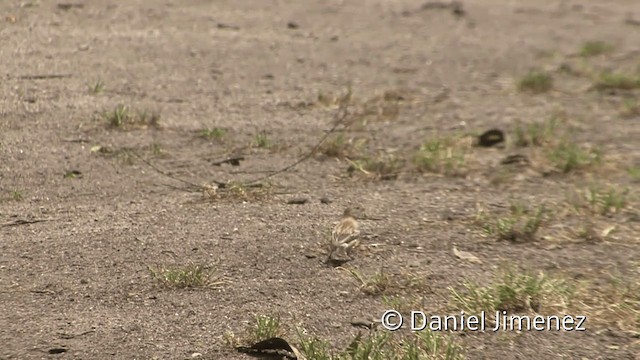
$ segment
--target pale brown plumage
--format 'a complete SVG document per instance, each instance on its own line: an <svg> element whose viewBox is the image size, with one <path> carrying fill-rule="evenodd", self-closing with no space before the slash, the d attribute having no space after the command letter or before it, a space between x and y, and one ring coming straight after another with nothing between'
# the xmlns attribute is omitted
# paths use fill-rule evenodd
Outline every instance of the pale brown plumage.
<svg viewBox="0 0 640 360"><path fill-rule="evenodd" d="M346 208L341 220L334 228L332 232L331 247L329 257L331 260L340 261L351 259L351 253L354 248L358 246L360 242L359 238L360 232L358 223L355 216L362 216L362 210L360 207Z"/></svg>

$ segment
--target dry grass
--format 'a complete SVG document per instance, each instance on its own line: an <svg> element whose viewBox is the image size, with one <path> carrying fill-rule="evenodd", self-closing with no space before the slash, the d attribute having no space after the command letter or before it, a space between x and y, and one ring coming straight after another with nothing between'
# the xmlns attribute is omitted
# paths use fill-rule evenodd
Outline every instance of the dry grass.
<svg viewBox="0 0 640 360"><path fill-rule="evenodd" d="M520 124L517 125L515 131L515 146L522 147L534 146L541 147L550 144L557 138L557 117L551 117L551 118L541 123L533 123L525 126Z"/></svg>
<svg viewBox="0 0 640 360"><path fill-rule="evenodd" d="M134 111L127 106L119 105L112 110L103 112L102 117L106 122L108 127L114 129L127 130L140 129L153 128L157 129L160 128L160 115L156 113L150 113L146 111L138 112L139 111Z"/></svg>
<svg viewBox="0 0 640 360"><path fill-rule="evenodd" d="M523 77L518 83L518 88L521 92L525 92L534 94L538 94L547 92L553 88L553 79L551 75L547 73L542 71L532 70Z"/></svg>
<svg viewBox="0 0 640 360"><path fill-rule="evenodd" d="M529 209L520 204L515 203L510 206L510 212L507 216L487 213L484 209L479 209L473 222L478 226L488 235L494 237L498 240L504 240L516 242L527 242L536 240L536 235L542 226L545 219L544 217L546 210L544 206L539 206L534 209Z"/></svg>
<svg viewBox="0 0 640 360"><path fill-rule="evenodd" d="M179 289L194 288L216 288L221 286L225 283L220 276L218 276L214 268L210 265L196 264L190 264L183 266L165 266L163 265L154 267L148 266L151 277L161 284L169 288Z"/></svg>
<svg viewBox="0 0 640 360"><path fill-rule="evenodd" d="M581 146L575 143L567 141L561 141L546 153L549 160L556 169L565 174L580 171L592 169L601 163L602 159L602 153L600 149Z"/></svg>
<svg viewBox="0 0 640 360"><path fill-rule="evenodd" d="M604 54L610 52L613 48L613 46L603 41L588 41L584 43L580 50L580 55L583 57L592 57Z"/></svg>
<svg viewBox="0 0 640 360"><path fill-rule="evenodd" d="M199 131L198 132L198 137L208 140L222 140L225 135L227 134L227 130L222 128L215 127L213 128L206 128Z"/></svg>
<svg viewBox="0 0 640 360"><path fill-rule="evenodd" d="M526 272L521 272L512 267L505 267L499 271L490 285L482 286L472 281L465 281L462 292L451 288L454 304L469 314L478 314L482 311L488 312L505 311L512 313L524 312L549 313L558 310L565 310L570 304L576 289L561 278L552 278L541 272L536 275Z"/></svg>
<svg viewBox="0 0 640 360"><path fill-rule="evenodd" d="M382 331L373 331L364 335L360 334L356 335L345 349L341 351L331 351L328 342L303 334L299 334L301 349L308 359L319 360L419 360L423 359L456 360L464 359L461 347L455 343L451 337L426 329L422 331L412 333L406 336L396 332Z"/></svg>
<svg viewBox="0 0 640 360"><path fill-rule="evenodd" d="M413 156L413 162L416 168L420 172L429 172L451 176L455 176L464 175L465 171L466 157L469 150L468 144L458 138L449 137L447 138L436 138L428 140L422 144L420 148Z"/></svg>
<svg viewBox="0 0 640 360"><path fill-rule="evenodd" d="M594 84L594 88L601 91L610 90L632 90L640 88L640 78L624 74L611 72L603 72L599 77Z"/></svg>
<svg viewBox="0 0 640 360"><path fill-rule="evenodd" d="M390 273L382 269L367 277L357 270L348 268L340 268L347 272L358 282L358 287L362 293L373 296L383 295L397 294L407 290L418 291L423 291L428 289L428 285L423 277L417 274L405 272L399 273Z"/></svg>
<svg viewBox="0 0 640 360"><path fill-rule="evenodd" d="M403 166L403 161L393 156L379 156L375 158L364 158L350 161L351 165L348 169L349 173L357 172L364 175L368 178L383 180L393 180L397 178L401 171Z"/></svg>
<svg viewBox="0 0 640 360"><path fill-rule="evenodd" d="M640 335L640 277L637 276L607 275L598 277L604 280L601 280L588 282L588 285L583 288L581 296L582 302L576 307L581 311L586 314L593 325L607 327L615 327L633 333L637 336Z"/></svg>
<svg viewBox="0 0 640 360"><path fill-rule="evenodd" d="M257 201L267 199L271 194L271 186L268 184L247 184L237 181L231 181L223 185L213 184L204 184L201 188L203 195L206 199L215 200L242 201Z"/></svg>
<svg viewBox="0 0 640 360"><path fill-rule="evenodd" d="M581 212L585 211L590 214L601 215L606 215L618 213L626 207L629 203L630 189L617 186L605 186L597 184L593 184L585 188L570 193L568 201L576 211Z"/></svg>
<svg viewBox="0 0 640 360"><path fill-rule="evenodd" d="M620 112L620 116L624 118L631 118L640 117L640 101L634 98L624 99Z"/></svg>
<svg viewBox="0 0 640 360"><path fill-rule="evenodd" d="M355 145L353 139L347 139L344 133L338 133L330 136L320 145L319 152L326 157L342 159L352 157L356 151L356 147L360 147L360 144Z"/></svg>

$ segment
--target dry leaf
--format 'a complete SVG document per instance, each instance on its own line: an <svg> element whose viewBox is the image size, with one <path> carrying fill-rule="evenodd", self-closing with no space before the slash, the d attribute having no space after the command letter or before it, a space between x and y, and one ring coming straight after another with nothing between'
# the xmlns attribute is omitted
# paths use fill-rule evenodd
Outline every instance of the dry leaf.
<svg viewBox="0 0 640 360"><path fill-rule="evenodd" d="M453 253L457 258L468 261L473 263L477 263L479 264L483 262L479 259L479 258L472 254L468 252L463 251L459 251L454 245L453 249Z"/></svg>

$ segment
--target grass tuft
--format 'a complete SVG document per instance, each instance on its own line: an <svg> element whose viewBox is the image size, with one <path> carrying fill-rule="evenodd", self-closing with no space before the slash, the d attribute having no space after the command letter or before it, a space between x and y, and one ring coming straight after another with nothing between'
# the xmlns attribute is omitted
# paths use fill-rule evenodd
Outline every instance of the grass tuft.
<svg viewBox="0 0 640 360"><path fill-rule="evenodd" d="M620 116L624 118L629 118L640 117L640 101L639 101L635 99L625 99L623 102L621 111L620 112Z"/></svg>
<svg viewBox="0 0 640 360"><path fill-rule="evenodd" d="M271 140L264 131L261 131L254 136L254 140L253 143L255 147L269 149L267 148L272 148L273 144Z"/></svg>
<svg viewBox="0 0 640 360"><path fill-rule="evenodd" d="M271 338L276 337L282 337L285 333L281 325L279 317L275 317L264 315L259 315L255 317L256 323L252 329L251 338L252 341L257 342Z"/></svg>
<svg viewBox="0 0 640 360"><path fill-rule="evenodd" d="M525 127L518 124L515 130L515 145L520 147L535 146L543 146L550 143L556 136L557 122L555 118L552 118L541 123L536 123L530 124Z"/></svg>
<svg viewBox="0 0 640 360"><path fill-rule="evenodd" d="M553 79L551 75L545 72L533 70L526 74L518 83L518 89L523 92L527 92L537 94L546 92L552 89L553 85Z"/></svg>
<svg viewBox="0 0 640 360"><path fill-rule="evenodd" d="M440 139L432 139L425 142L415 154L413 158L413 162L419 172L430 172L453 176L462 174L465 163L466 152L462 145L452 138L444 138Z"/></svg>
<svg viewBox="0 0 640 360"><path fill-rule="evenodd" d="M600 164L602 156L599 149L588 149L581 147L574 143L563 141L554 147L548 154L548 156L555 168L564 173L568 173L586 169L595 165Z"/></svg>
<svg viewBox="0 0 640 360"><path fill-rule="evenodd" d="M370 276L365 276L355 269L341 268L352 276L359 284L359 288L365 295L376 296L386 294L394 294L409 289L415 292L428 289L429 287L422 276L411 273L404 273L390 274L382 269Z"/></svg>
<svg viewBox="0 0 640 360"><path fill-rule="evenodd" d="M600 76L594 85L595 89L600 91L613 90L632 90L640 88L640 78L632 77L624 74L609 72L603 72Z"/></svg>
<svg viewBox="0 0 640 360"><path fill-rule="evenodd" d="M305 354L308 359L319 360L331 360L335 359L332 353L331 347L329 342L321 339L317 337L311 336L304 334L302 330L297 329L298 337L300 345L300 351Z"/></svg>
<svg viewBox="0 0 640 360"><path fill-rule="evenodd" d="M599 281L591 283L584 290L582 305L582 311L589 315L589 319L596 324L608 327L616 327L637 334L640 327L640 279L637 277L628 277L620 275L609 275L599 277Z"/></svg>
<svg viewBox="0 0 640 360"><path fill-rule="evenodd" d="M10 198L14 201L21 201L24 199L24 195L20 191L16 190L12 190L11 192L10 190Z"/></svg>
<svg viewBox="0 0 640 360"><path fill-rule="evenodd" d="M220 199L240 201L252 201L264 199L265 197L269 196L271 188L268 184L254 184L250 185L237 181L231 181L223 185L210 184L202 185L203 197L216 200Z"/></svg>
<svg viewBox="0 0 640 360"><path fill-rule="evenodd" d="M364 336L359 334L352 340L345 351L334 358L336 359L363 360L408 360L431 359L456 360L463 358L461 348L450 338L429 330L424 330L412 334L404 338L387 331L374 331Z"/></svg>
<svg viewBox="0 0 640 360"><path fill-rule="evenodd" d="M160 115L156 113L149 113L145 111L141 112L134 112L129 107L122 105L118 105L113 110L103 112L102 117L106 120L108 128L126 130L151 127L152 128L160 128Z"/></svg>
<svg viewBox="0 0 640 360"><path fill-rule="evenodd" d="M632 182L635 183L640 183L640 167L629 167L627 170Z"/></svg>
<svg viewBox="0 0 640 360"><path fill-rule="evenodd" d="M351 161L351 165L348 169L348 172L352 173L357 171L370 177L383 180L392 180L397 178L400 172L402 165L401 160L391 156L389 157L379 157L374 159L366 157L362 159Z"/></svg>
<svg viewBox="0 0 640 360"><path fill-rule="evenodd" d="M104 91L105 87L105 86L104 82L100 79L98 79L94 84L89 86L89 91L90 93L95 95L100 93Z"/></svg>
<svg viewBox="0 0 640 360"><path fill-rule="evenodd" d="M366 334L357 334L343 351L332 351L327 342L298 332L301 352L309 359L318 360L417 360L428 359L459 360L463 359L461 347L455 343L451 337L447 336L426 329L403 337L397 333L385 331L373 331Z"/></svg>
<svg viewBox="0 0 640 360"><path fill-rule="evenodd" d="M318 148L319 153L327 157L339 159L345 159L351 157L353 157L358 150L365 143L356 141L355 144L352 138L348 140L343 133L338 133L330 136L321 144L319 150Z"/></svg>
<svg viewBox="0 0 640 360"><path fill-rule="evenodd" d="M618 213L629 204L628 197L630 192L628 188L621 189L618 187L612 186L606 187L599 185L592 185L582 191L576 193L574 197L570 201L576 210L585 209L594 214L599 215L605 215Z"/></svg>
<svg viewBox="0 0 640 360"><path fill-rule="evenodd" d="M199 137L208 140L220 140L226 135L227 131L228 130L221 128L215 127L213 128L206 128L199 131L198 134Z"/></svg>
<svg viewBox="0 0 640 360"><path fill-rule="evenodd" d="M460 292L450 287L455 304L468 314L478 314L482 311L491 312L499 311L516 312L534 312L539 313L545 310L552 310L557 307L564 308L569 304L575 289L567 284L565 280L551 278L541 272L537 276L526 272L518 272L512 268L508 268L501 271L489 286L481 286L474 282L468 281L464 283L464 290Z"/></svg>
<svg viewBox="0 0 640 360"><path fill-rule="evenodd" d="M582 46L580 52L580 56L585 57L591 57L603 54L610 52L614 47L602 41L586 41Z"/></svg>
<svg viewBox="0 0 640 360"><path fill-rule="evenodd" d="M510 215L502 217L488 215L484 211L480 211L476 216L475 222L482 228L485 233L491 236L496 236L498 240L505 240L517 242L526 242L535 240L536 236L543 223L546 210L544 206L540 206L532 211L519 204L511 204Z"/></svg>
<svg viewBox="0 0 640 360"><path fill-rule="evenodd" d="M185 266L177 266L173 267L161 266L154 267L148 266L151 277L163 285L169 288L179 289L196 288L202 288L209 287L216 288L222 285L223 281L216 274L214 270L211 266L199 264L189 264Z"/></svg>

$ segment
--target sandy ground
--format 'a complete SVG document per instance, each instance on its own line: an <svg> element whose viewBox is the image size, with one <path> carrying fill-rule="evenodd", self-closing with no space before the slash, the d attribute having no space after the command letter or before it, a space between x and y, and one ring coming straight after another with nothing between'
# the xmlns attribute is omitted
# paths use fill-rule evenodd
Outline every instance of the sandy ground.
<svg viewBox="0 0 640 360"><path fill-rule="evenodd" d="M626 169L640 166L640 116L621 116L621 107L639 96L638 90L594 91L590 71L637 72L640 61L640 3L635 0L597 1L527 1L469 0L462 3L463 14L410 0L314 1L87 1L66 3L46 1L2 1L0 9L0 358L128 359L247 358L225 343L225 331L242 335L258 315L278 316L288 327L301 326L340 350L360 331L348 324L353 317L379 317L387 307L380 295L365 295L351 275L323 263L322 243L346 206L361 203L368 211L362 220L363 244L347 267L369 275L383 268L390 274L412 274L425 286L398 290L390 295L421 299L425 312L455 309L449 287L460 289L466 279L488 284L502 262L533 272L543 271L589 284L567 311L589 315L585 332L449 333L469 359L638 359L640 312L637 298L606 297L611 277L638 288L640 276L638 184ZM464 173L452 176L416 172L408 160L399 175L387 181L365 175L347 160L314 155L292 169L258 183L271 185L267 195L259 198L236 196L209 197L192 185L254 180L286 166L307 154L336 122L337 100L350 88L353 93L349 121L333 130L367 156L389 155L409 159L425 140L498 128L507 132L507 148L472 148ZM523 166L500 182L501 159L512 153L538 150L513 146L515 125L537 123L558 115L572 142L601 149L605 160L597 169L567 174L549 172L542 166ZM551 213L533 242L513 243L484 234L475 222L480 208L503 213L515 198L529 205L547 203ZM595 182L629 189L628 204L613 215L582 215L566 210L566 194ZM218 288L169 289L156 282L147 267L180 266L211 263L226 282ZM538 95L518 90L518 81L532 68L553 74L553 90ZM120 105L146 116L141 126L110 127L104 115ZM579 48L592 39L613 45L607 54L585 58ZM606 233L598 242L578 236L587 223ZM217 127L226 131L220 139L204 139L200 131ZM452 254L453 247L474 254L481 262L462 260ZM213 164L233 156L243 156L238 166ZM619 300L626 312L606 312ZM307 198L305 205L286 204L290 199ZM272 146L257 147L257 133ZM157 114L160 126L146 121Z"/></svg>

